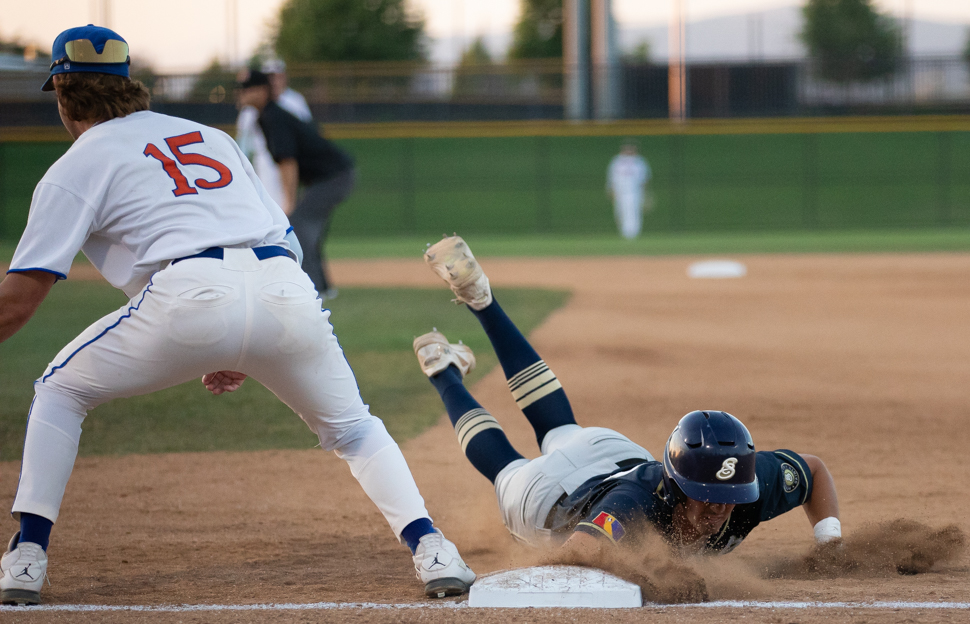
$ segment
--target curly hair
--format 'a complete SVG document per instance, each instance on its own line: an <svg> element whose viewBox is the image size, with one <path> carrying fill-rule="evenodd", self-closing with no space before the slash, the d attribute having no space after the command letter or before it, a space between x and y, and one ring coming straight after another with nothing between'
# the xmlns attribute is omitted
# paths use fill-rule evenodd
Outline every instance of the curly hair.
<svg viewBox="0 0 970 624"><path fill-rule="evenodd" d="M121 76L98 73L62 73L54 85L58 101L66 116L73 121L106 121L140 111L148 110L150 105L150 93L143 83Z"/></svg>

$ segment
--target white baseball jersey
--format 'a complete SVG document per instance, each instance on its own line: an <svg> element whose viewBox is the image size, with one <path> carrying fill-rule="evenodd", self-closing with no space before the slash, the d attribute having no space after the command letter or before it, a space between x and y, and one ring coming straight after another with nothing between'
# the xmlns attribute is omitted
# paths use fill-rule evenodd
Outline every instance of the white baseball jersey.
<svg viewBox="0 0 970 624"><path fill-rule="evenodd" d="M256 173L270 197L281 206L285 198L278 166L269 152L264 135L258 124L259 111L255 107L247 106L241 109L236 122L236 141L240 148L250 161Z"/></svg>
<svg viewBox="0 0 970 624"><path fill-rule="evenodd" d="M286 88L277 99L277 103L280 107L289 112L304 122L312 122L312 114L308 105L304 97L298 92L290 88Z"/></svg>
<svg viewBox="0 0 970 624"><path fill-rule="evenodd" d="M649 181L651 174L650 168L641 156L633 154L621 154L614 157L609 165L608 176L609 189L618 194L638 191Z"/></svg>
<svg viewBox="0 0 970 624"><path fill-rule="evenodd" d="M265 138L258 123L259 112L255 107L247 106L241 109L236 122L236 140L240 148L251 162L257 175L269 194L278 204L282 204L285 197L278 167L268 149ZM300 93L288 88L278 97L277 104L304 122L312 122L312 114L305 99Z"/></svg>
<svg viewBox="0 0 970 624"><path fill-rule="evenodd" d="M275 255L261 258L253 248L271 245L286 247L287 218L269 197L243 154L229 135L193 122L145 111L102 123L84 132L36 186L28 224L13 260L12 271L40 270L65 277L79 248L112 284L124 290L132 299L94 323L57 354L37 382L25 438L21 477L12 512L35 514L56 521L78 449L82 423L89 410L109 400L155 392L218 371L236 371L255 378L299 414L318 438L322 449L336 451L383 514L397 537L414 520L430 517L400 449L362 399L356 381L310 278L293 259ZM223 247L222 258L202 257L171 263L212 247ZM150 411L132 417L153 417Z"/></svg>
<svg viewBox="0 0 970 624"><path fill-rule="evenodd" d="M175 259L195 254L211 247L251 247L277 245L289 248L284 239L290 224L280 208L269 196L233 139L221 131L184 119L143 111L102 123L85 132L48 171L34 191L28 222L11 264L10 271L43 270L65 279L80 249L108 281L131 297L141 290L153 274Z"/></svg>

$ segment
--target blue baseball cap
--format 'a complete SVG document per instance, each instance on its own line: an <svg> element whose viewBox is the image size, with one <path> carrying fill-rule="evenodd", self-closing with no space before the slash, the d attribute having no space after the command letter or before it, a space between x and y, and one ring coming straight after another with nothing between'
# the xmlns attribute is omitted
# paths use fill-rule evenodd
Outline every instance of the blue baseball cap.
<svg viewBox="0 0 970 624"><path fill-rule="evenodd" d="M50 67L50 75L42 87L42 91L53 91L53 75L67 73L101 73L129 77L130 56L127 42L111 29L90 25L67 29L58 35L52 46L52 63Z"/></svg>

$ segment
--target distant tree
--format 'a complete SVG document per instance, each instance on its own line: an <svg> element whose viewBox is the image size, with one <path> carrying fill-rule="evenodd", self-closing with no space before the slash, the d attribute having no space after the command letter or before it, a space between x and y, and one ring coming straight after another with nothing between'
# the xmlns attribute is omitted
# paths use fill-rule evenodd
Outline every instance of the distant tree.
<svg viewBox="0 0 970 624"><path fill-rule="evenodd" d="M198 76L189 95L189 100L195 102L221 103L232 96L236 81L236 75L220 63L218 59L213 59L210 63Z"/></svg>
<svg viewBox="0 0 970 624"><path fill-rule="evenodd" d="M250 69L259 69L267 60L278 57L278 56L273 46L273 41L264 41L255 49L249 58L246 63L246 67Z"/></svg>
<svg viewBox="0 0 970 624"><path fill-rule="evenodd" d="M404 0L287 0L280 10L277 29L273 41L276 52L288 63L324 61L345 61L424 60L425 54L423 37L424 20L408 11Z"/></svg>
<svg viewBox="0 0 970 624"><path fill-rule="evenodd" d="M501 77L494 74L489 68L494 64L482 37L477 37L463 53L460 59L453 89L453 93L457 95L479 95L486 94L492 89L501 89Z"/></svg>
<svg viewBox="0 0 970 624"><path fill-rule="evenodd" d="M147 63L139 62L133 59L130 71L130 75L132 79L142 82L154 95L160 95L159 86L160 86L158 76L151 65Z"/></svg>
<svg viewBox="0 0 970 624"><path fill-rule="evenodd" d="M809 0L802 9L805 20L801 36L820 75L824 78L838 82L865 81L890 76L896 71L903 53L903 41L899 27L893 19L878 12L873 5L873 0Z"/></svg>
<svg viewBox="0 0 970 624"><path fill-rule="evenodd" d="M462 54L459 65L463 67L487 65L491 65L493 61L482 37L478 36L472 43Z"/></svg>
<svg viewBox="0 0 970 624"><path fill-rule="evenodd" d="M540 58L561 58L563 54L563 19L562 0L521 0L521 14L514 29L513 42L509 52L509 57L515 59Z"/></svg>
<svg viewBox="0 0 970 624"><path fill-rule="evenodd" d="M649 41L644 40L633 48L626 56L627 59L632 62L645 64L650 62L651 51Z"/></svg>

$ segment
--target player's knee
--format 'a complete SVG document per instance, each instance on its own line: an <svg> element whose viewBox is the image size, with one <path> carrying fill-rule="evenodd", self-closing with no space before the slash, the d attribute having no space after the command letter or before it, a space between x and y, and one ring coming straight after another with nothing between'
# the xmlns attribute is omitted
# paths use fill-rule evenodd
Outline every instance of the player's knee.
<svg viewBox="0 0 970 624"><path fill-rule="evenodd" d="M86 417L88 411L97 406L98 402L82 395L69 388L52 383L37 383L35 387L35 398L31 406L30 413L31 417L36 413L55 413L69 415L82 420Z"/></svg>
<svg viewBox="0 0 970 624"><path fill-rule="evenodd" d="M348 461L352 458L364 458L371 457L385 447L396 444L381 420L365 412L360 418L350 421L344 421L338 426L324 426L318 432L321 442L321 447L325 450L333 450L339 457Z"/></svg>

